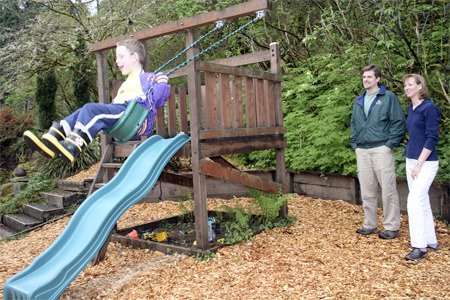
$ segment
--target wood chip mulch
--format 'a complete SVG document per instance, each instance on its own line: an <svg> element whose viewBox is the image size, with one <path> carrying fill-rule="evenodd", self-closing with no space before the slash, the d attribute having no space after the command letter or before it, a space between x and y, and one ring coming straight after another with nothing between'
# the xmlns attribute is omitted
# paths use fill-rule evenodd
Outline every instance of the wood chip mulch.
<svg viewBox="0 0 450 300"><path fill-rule="evenodd" d="M407 245L409 238L407 216L403 216L400 238L392 240L380 240L377 235L363 236L357 235L355 231L363 221L362 207L341 201L330 201L298 196L289 201L289 213L298 219L293 226L266 231L245 242L220 249L213 260L200 261L193 257L178 255L170 256L148 250L127 248L117 243L111 243L108 248L106 259L96 266L88 265L65 291L60 299L266 299L377 299L386 297L408 299L450 299L449 271L450 267L450 243L449 226L436 220L438 239L443 248L437 252L430 252L426 258L418 262L406 262L403 257L409 252ZM57 238L69 221L69 216L32 232L18 240L0 242L0 285L2 289L6 280L26 267ZM119 229L180 214L178 202L166 201L159 203L137 204L125 213L118 222ZM249 199L238 198L231 200L209 199L208 209L232 202L245 202Z"/></svg>

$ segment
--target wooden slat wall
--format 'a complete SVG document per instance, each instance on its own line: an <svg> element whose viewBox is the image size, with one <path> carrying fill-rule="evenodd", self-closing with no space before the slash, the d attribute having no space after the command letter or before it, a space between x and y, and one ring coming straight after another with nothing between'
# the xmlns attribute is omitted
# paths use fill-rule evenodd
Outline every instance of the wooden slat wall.
<svg viewBox="0 0 450 300"><path fill-rule="evenodd" d="M268 77L266 72L255 73L252 69L250 73L234 67L230 69L215 69L214 72L204 71L204 91L202 95L202 123L199 129L210 131L214 130L252 128L264 128L277 127L275 95L275 85L279 80L278 76ZM158 110L156 125L157 134L166 137L172 137L181 131L189 134L188 114L189 114L187 89L179 87L172 87L170 98L166 107ZM207 69L211 65L203 64L203 69ZM257 78L244 75L250 75L254 76L258 74Z"/></svg>
<svg viewBox="0 0 450 300"><path fill-rule="evenodd" d="M183 132L187 134L189 134L190 128L189 130L188 118L187 93L187 92L186 88L178 88L179 100L179 107L178 105L180 118L181 126L181 132Z"/></svg>
<svg viewBox="0 0 450 300"><path fill-rule="evenodd" d="M174 136L179 132L177 126L177 117L176 104L175 89L171 89L171 95L169 99L167 104L168 110L168 133L169 137L173 137Z"/></svg>
<svg viewBox="0 0 450 300"><path fill-rule="evenodd" d="M216 128L217 124L219 121L218 108L218 104L216 82L215 73L205 72L205 83L204 104L204 114L203 112L204 118L204 123L203 128L208 129Z"/></svg>
<svg viewBox="0 0 450 300"><path fill-rule="evenodd" d="M230 84L230 80L229 75L221 73L222 74L218 74L219 79L218 86L219 109L220 119L220 124L217 124L222 128L231 128L231 116L232 114L230 110L231 104Z"/></svg>
<svg viewBox="0 0 450 300"><path fill-rule="evenodd" d="M233 109L232 118L232 127L235 128L240 128L244 127L243 103L242 96L242 88L243 84L242 77L236 76L235 75L233 79L232 94L232 105Z"/></svg>
<svg viewBox="0 0 450 300"><path fill-rule="evenodd" d="M244 80L244 86L246 101L245 109L246 111L246 127L250 128L254 128L257 127L256 110L256 95L254 87L254 80L251 78L246 77Z"/></svg>
<svg viewBox="0 0 450 300"><path fill-rule="evenodd" d="M161 136L166 138L176 136L179 132L183 132L189 134L188 114L187 97L187 92L186 88L182 87L171 87L170 97L168 100L166 105L157 110L157 116L155 121L156 133Z"/></svg>
<svg viewBox="0 0 450 300"><path fill-rule="evenodd" d="M225 70L219 70L216 72L205 71L205 88L203 113L205 120L202 128L206 130L240 128L264 128L276 126L276 120L275 116L276 106L274 94L274 81L266 79L262 76L255 78L245 76L241 76L240 72L233 72L240 75L231 75ZM241 74L247 75L245 72ZM205 68L208 69L207 64ZM271 78L276 80L278 78Z"/></svg>

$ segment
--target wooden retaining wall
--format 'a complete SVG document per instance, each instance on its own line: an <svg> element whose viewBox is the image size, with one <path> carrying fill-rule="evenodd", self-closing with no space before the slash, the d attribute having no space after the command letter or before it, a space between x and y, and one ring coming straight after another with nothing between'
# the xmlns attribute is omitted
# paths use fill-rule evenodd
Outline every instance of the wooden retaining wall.
<svg viewBox="0 0 450 300"><path fill-rule="evenodd" d="M335 175L329 175L323 177L316 173L306 172L305 173L291 174L290 183L291 181L292 192L317 198L336 200L342 200L356 204L362 204L360 197L359 183L357 178L349 176ZM430 200L433 212L437 216L441 217L445 220L450 221L450 182L442 183L434 182L430 189ZM406 180L400 180L396 182L399 195L401 213L407 213L407 204L408 188ZM381 207L381 192L379 195L379 207Z"/></svg>
<svg viewBox="0 0 450 300"><path fill-rule="evenodd" d="M343 200L350 203L361 205L361 203L358 179L354 177L335 174L330 174L325 176L312 172L304 172L302 173L287 173L289 192L316 198L331 200ZM432 208L434 215L450 222L450 182L443 183L434 182L430 189L430 199ZM145 197L143 201L178 200L186 197L187 194L192 193L192 188L185 187L163 182L158 182L150 193ZM207 181L208 197L233 198L247 195L247 187L231 183L210 177L207 177ZM407 208L406 203L408 192L406 180L396 182L400 200L400 208L402 213L406 214ZM275 176L273 172L253 171L247 171L253 175L257 175L265 179L270 180ZM381 196L380 196L379 204L381 208Z"/></svg>

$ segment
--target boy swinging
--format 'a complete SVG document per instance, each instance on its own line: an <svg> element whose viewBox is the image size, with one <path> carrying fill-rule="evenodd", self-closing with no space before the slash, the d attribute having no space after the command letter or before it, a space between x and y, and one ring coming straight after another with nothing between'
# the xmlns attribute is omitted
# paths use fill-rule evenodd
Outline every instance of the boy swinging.
<svg viewBox="0 0 450 300"><path fill-rule="evenodd" d="M70 163L74 162L78 154L91 143L93 139L100 131L111 129L117 122L124 112L130 100L134 100L149 111L147 118L135 136L144 136L151 133L157 109L163 106L169 97L170 93L170 87L167 76L162 73L155 74L143 71L143 67L146 56L145 46L139 40L129 39L117 43L116 52L116 64L123 75L128 77L120 87L116 96L111 104L95 103L88 103L64 119L59 122L54 122L48 132L39 139L30 131L25 131L23 137L30 147L47 157L53 158L56 154L65 161Z"/></svg>

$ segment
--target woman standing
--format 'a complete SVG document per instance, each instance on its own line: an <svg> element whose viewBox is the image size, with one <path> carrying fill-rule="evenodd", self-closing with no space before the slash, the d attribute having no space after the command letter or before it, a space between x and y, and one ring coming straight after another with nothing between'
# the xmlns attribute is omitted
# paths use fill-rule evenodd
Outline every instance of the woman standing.
<svg viewBox="0 0 450 300"><path fill-rule="evenodd" d="M419 260L427 254L427 249L438 250L438 243L436 237L433 216L428 191L437 173L439 165L438 158L435 147L438 142L438 130L441 112L437 107L428 97L428 89L424 79L421 75L415 74L408 74L403 77L405 95L412 102L407 108L408 117L406 121L409 138L404 154L406 158L406 172L409 191L407 202L407 210L409 218L410 244L412 251L405 256L405 260Z"/></svg>

